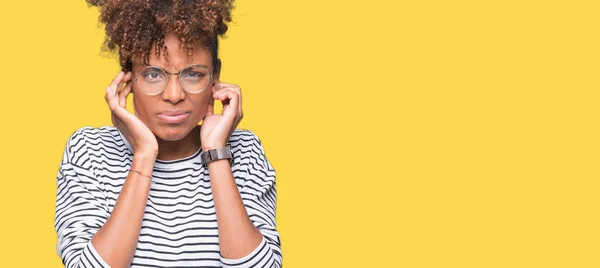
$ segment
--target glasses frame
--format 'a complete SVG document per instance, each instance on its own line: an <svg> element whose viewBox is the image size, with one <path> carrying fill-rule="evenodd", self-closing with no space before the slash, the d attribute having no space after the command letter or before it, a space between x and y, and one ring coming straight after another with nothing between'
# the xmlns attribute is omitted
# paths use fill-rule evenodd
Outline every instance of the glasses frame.
<svg viewBox="0 0 600 268"><path fill-rule="evenodd" d="M138 83L138 76L142 73L149 68L156 68L160 70L167 75L167 81L163 89L159 92L155 94L151 94L146 92L147 91L141 90L141 91L148 95L153 96L157 95L162 94L169 84L170 76L175 75L177 76L177 81L181 88L185 91L192 94L201 92L205 90L213 79L213 74L208 66L201 64L191 64L184 67L184 68L177 72L172 73L167 71L160 67L151 65L145 67L136 75L132 70L132 74L135 78L134 80L138 87L141 87ZM209 76L209 80L206 86L202 89L198 91L193 92L186 90L181 83L180 79L180 75L182 71L195 67L199 66L205 68L208 72Z"/></svg>

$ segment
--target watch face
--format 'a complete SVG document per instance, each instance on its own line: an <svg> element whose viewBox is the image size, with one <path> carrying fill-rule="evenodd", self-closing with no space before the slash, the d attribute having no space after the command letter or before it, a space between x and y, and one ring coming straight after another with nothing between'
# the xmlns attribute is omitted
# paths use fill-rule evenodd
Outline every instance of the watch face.
<svg viewBox="0 0 600 268"><path fill-rule="evenodd" d="M202 152L201 155L201 164L206 164L208 161L208 153L206 152Z"/></svg>

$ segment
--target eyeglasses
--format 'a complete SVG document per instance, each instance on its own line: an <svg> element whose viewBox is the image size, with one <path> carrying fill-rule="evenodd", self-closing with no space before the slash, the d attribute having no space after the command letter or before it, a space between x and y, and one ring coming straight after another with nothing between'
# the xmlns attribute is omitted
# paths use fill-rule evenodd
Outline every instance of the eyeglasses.
<svg viewBox="0 0 600 268"><path fill-rule="evenodd" d="M162 93L167 87L169 80L169 76L173 75L177 75L179 84L186 92L193 93L198 93L207 88L212 78L212 73L210 73L205 65L199 64L194 64L186 67L179 72L173 73L167 72L162 68L155 66L147 66L138 73L134 80L139 87L140 90L149 95L157 95Z"/></svg>

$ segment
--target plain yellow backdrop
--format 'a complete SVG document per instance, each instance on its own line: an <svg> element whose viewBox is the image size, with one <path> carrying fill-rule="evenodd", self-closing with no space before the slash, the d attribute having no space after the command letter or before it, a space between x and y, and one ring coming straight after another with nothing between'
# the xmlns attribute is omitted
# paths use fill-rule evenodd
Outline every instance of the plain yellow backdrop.
<svg viewBox="0 0 600 268"><path fill-rule="evenodd" d="M245 118L239 127L257 132L278 175L277 222L282 238L285 267L600 267L599 168L600 4L596 1L302 1L238 1L230 31L222 42L223 81L241 85L244 95ZM104 29L97 24L98 10L87 7L85 1L0 1L0 112L1 118L0 267L62 267L55 250L56 236L53 227L57 170L67 138L79 127L109 125L111 120L103 96L105 87L119 71L117 60L100 54Z"/></svg>

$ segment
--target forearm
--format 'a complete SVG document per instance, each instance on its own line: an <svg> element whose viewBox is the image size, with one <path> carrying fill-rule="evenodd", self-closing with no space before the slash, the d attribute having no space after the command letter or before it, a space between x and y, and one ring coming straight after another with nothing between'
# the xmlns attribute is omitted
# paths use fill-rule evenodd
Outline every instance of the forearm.
<svg viewBox="0 0 600 268"><path fill-rule="evenodd" d="M151 179L134 172L130 172L127 177L111 214L107 221L92 239L93 246L106 262L112 267L129 267L135 252L143 218L151 183ZM148 157L135 155L132 164L131 169L136 170L148 175L152 174L155 157Z"/></svg>
<svg viewBox="0 0 600 268"><path fill-rule="evenodd" d="M222 257L233 259L244 257L252 252L261 242L263 237L259 230L253 225L249 218L243 203L232 173L230 164L226 158L209 163L208 166L214 203L217 217L219 236L219 245Z"/></svg>

